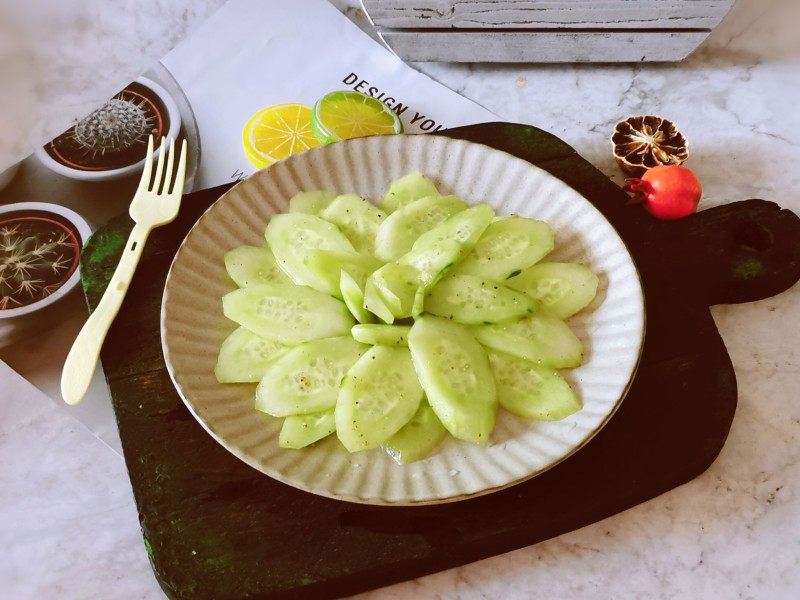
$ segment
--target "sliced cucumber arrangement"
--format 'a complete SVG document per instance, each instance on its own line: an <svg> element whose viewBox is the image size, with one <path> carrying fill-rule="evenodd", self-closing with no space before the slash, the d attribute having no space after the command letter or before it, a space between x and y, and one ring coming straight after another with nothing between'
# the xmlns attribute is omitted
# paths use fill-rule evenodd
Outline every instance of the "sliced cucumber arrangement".
<svg viewBox="0 0 800 600"><path fill-rule="evenodd" d="M221 383L256 383L255 409L284 420L277 443L284 449L302 449L334 433L350 453L381 447L401 466L429 456L448 433L457 439L483 445L490 443L499 407L527 419L560 420L581 409L581 399L556 369L580 366L584 345L563 320L590 305L597 294L598 278L585 264L538 262L554 249L554 235L547 223L513 215L499 217L487 203L470 206L455 196L441 195L429 177L415 171L391 183L379 208L360 196L324 190L302 192L289 199L289 213L272 216L265 232L266 247L242 246L225 254L225 268L239 289L222 296L223 314L240 325L221 345L214 376Z"/></svg>
<svg viewBox="0 0 800 600"><path fill-rule="evenodd" d="M408 348L381 346L372 346L352 367L347 373L341 387L336 404L335 417L337 434L344 447L352 452L374 448L384 443L412 419L419 407L423 394Z"/></svg>
<svg viewBox="0 0 800 600"><path fill-rule="evenodd" d="M376 345L401 346L408 346L408 334L411 328L411 326L375 324L361 324L353 326L351 333L354 339L365 344Z"/></svg>
<svg viewBox="0 0 800 600"><path fill-rule="evenodd" d="M415 241L423 234L444 221L453 214L467 208L466 204L455 196L429 196L412 201L398 209L387 217L379 227L374 241L375 255L383 261L393 261L410 251Z"/></svg>
<svg viewBox="0 0 800 600"><path fill-rule="evenodd" d="M259 284L236 290L225 295L222 300L224 315L259 336L289 345L322 338L348 334L354 322L352 317L346 307L341 301L305 286Z"/></svg>
<svg viewBox="0 0 800 600"><path fill-rule="evenodd" d="M538 261L554 249L554 234L546 223L512 215L490 223L470 254L459 264L457 272L474 275L497 281L502 281L520 272Z"/></svg>
<svg viewBox="0 0 800 600"><path fill-rule="evenodd" d="M565 319L582 310L593 301L597 292L598 278L586 265L575 263L539 263L524 270L518 275L507 280L504 284L527 294L536 301L538 306L557 318Z"/></svg>
<svg viewBox="0 0 800 600"><path fill-rule="evenodd" d="M215 377L219 383L254 383L260 381L272 359L286 351L287 346L274 340L262 338L243 327L239 327L230 334L222 343L215 369Z"/></svg>
<svg viewBox="0 0 800 600"><path fill-rule="evenodd" d="M427 312L464 324L487 324L502 323L519 319L533 311L533 301L529 296L493 281L470 275L453 275L439 282L426 297L424 305Z"/></svg>
<svg viewBox="0 0 800 600"><path fill-rule="evenodd" d="M454 437L482 445L488 443L495 421L497 403L495 385L486 352L465 327L437 317L425 316L415 322L409 335L409 347L419 379L432 408L444 426Z"/></svg>
<svg viewBox="0 0 800 600"><path fill-rule="evenodd" d="M375 238L379 227L384 220L386 215L371 203L363 198L353 194L339 195L326 207L320 212L319 216L337 226L358 252L373 253L375 246Z"/></svg>
<svg viewBox="0 0 800 600"><path fill-rule="evenodd" d="M386 213L390 213L394 211L399 207L419 198L438 195L438 190L430 179L418 172L412 172L392 182L384 196L382 202L382 208Z"/></svg>
<svg viewBox="0 0 800 600"><path fill-rule="evenodd" d="M317 215L330 204L330 202L338 195L334 192L329 190L317 190L315 191L301 192L292 197L289 201L289 212L296 212Z"/></svg>
<svg viewBox="0 0 800 600"><path fill-rule="evenodd" d="M291 415L286 417L280 432L278 444L281 448L299 449L307 446L335 432L336 428L335 424L334 409L320 412L303 415Z"/></svg>
<svg viewBox="0 0 800 600"><path fill-rule="evenodd" d="M256 408L270 415L278 417L301 414L307 414L334 408L343 376L369 347L356 341L350 336L312 341L302 344L287 351L271 364L264 375L256 390Z"/></svg>
<svg viewBox="0 0 800 600"><path fill-rule="evenodd" d="M261 283L277 283L281 284L292 283L291 279L279 268L273 254L268 248L244 245L231 250L225 254L224 259L226 270L233 281L240 287Z"/></svg>

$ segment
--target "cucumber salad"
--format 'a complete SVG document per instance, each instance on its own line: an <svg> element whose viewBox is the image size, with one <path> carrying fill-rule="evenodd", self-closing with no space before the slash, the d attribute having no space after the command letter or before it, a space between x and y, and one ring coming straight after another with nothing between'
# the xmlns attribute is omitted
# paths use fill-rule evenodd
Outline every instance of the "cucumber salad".
<svg viewBox="0 0 800 600"><path fill-rule="evenodd" d="M486 203L470 206L456 196L440 194L432 181L420 173L411 173L391 183L379 207L358 195L319 191L302 192L290 199L289 212L272 216L265 232L266 245L237 247L225 255L226 271L239 288L222 297L224 315L240 326L222 343L214 375L220 383L256 383L255 409L284 419L278 442L281 447L300 449L334 433L349 452L382 447L400 464L416 461L430 454L446 435L478 444L489 442L499 406L525 419L560 420L582 408L580 399L557 370L580 366L584 347L564 320L586 307L595 297L598 279L586 265L541 261L554 249L554 234L546 223L514 215L498 216Z"/></svg>

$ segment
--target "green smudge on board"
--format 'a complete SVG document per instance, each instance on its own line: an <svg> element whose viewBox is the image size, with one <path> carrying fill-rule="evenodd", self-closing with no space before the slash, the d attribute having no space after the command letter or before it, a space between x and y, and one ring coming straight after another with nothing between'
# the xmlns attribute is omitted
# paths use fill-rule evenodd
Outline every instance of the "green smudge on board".
<svg viewBox="0 0 800 600"><path fill-rule="evenodd" d="M153 558L153 550L151 545L149 541L145 536L143 540L144 545L148 556L151 561Z"/></svg>
<svg viewBox="0 0 800 600"><path fill-rule="evenodd" d="M80 264L82 285L88 304L92 308L96 305L106 288L124 250L127 239L132 226L130 218L126 215L120 215L90 237L83 249Z"/></svg>
<svg viewBox="0 0 800 600"><path fill-rule="evenodd" d="M752 258L745 258L734 265L734 274L741 279L751 279L761 274L764 270L764 266L758 259Z"/></svg>

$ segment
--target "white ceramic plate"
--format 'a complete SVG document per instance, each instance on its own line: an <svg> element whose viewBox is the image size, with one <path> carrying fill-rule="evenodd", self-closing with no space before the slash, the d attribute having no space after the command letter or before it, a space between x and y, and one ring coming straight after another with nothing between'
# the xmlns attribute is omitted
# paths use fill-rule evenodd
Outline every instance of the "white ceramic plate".
<svg viewBox="0 0 800 600"><path fill-rule="evenodd" d="M395 505L431 503L459 500L513 485L548 469L580 448L605 424L621 402L637 366L643 340L644 312L642 292L636 268L620 237L600 212L578 193L543 170L503 152L482 145L431 135L399 135L356 139L316 148L263 169L225 193L197 222L178 251L167 279L162 308L162 343L168 370L181 397L204 428L224 447L251 466L276 479L309 492L353 502ZM458 196L470 203L487 202L500 214L514 213L547 221L556 232L556 249L547 259L586 262L600 277L599 293L593 305L569 321L586 346L585 364L565 374L578 391L585 405L582 410L559 422L531 422L500 410L492 441L486 448L448 438L428 459L400 467L380 449L349 455L333 436L304 450L283 450L277 444L281 422L253 409L254 384L217 384L212 371L221 342L236 326L222 315L221 296L235 288L224 270L223 253L242 244L264 244L263 232L271 215L287 210L287 200L298 191L325 188L380 199L389 181L417 169L433 178L441 190Z"/></svg>

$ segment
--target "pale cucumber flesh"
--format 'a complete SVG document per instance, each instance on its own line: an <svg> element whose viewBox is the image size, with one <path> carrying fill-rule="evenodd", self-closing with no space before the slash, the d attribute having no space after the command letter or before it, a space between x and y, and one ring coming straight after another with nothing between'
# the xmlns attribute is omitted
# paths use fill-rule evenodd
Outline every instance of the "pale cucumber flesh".
<svg viewBox="0 0 800 600"><path fill-rule="evenodd" d="M536 301L539 307L557 318L565 319L577 313L590 304L596 296L598 285L598 278L586 265L575 263L539 263L528 268L518 275L507 280L504 284L527 294Z"/></svg>
<svg viewBox="0 0 800 600"><path fill-rule="evenodd" d="M420 282L425 289L429 288L434 285L449 272L467 250L463 245L453 240L443 240L443 241L410 251L398 259L398 263L414 267L417 271Z"/></svg>
<svg viewBox="0 0 800 600"><path fill-rule="evenodd" d="M238 287L246 287L250 285L261 283L273 283L286 284L291 283L291 279L279 268L273 255L269 248L244 245L233 249L225 254L224 261L227 272Z"/></svg>
<svg viewBox="0 0 800 600"><path fill-rule="evenodd" d="M330 204L330 202L338 195L334 192L329 190L315 190L317 191L300 192L294 196L289 201L289 212L296 212L317 215Z"/></svg>
<svg viewBox="0 0 800 600"><path fill-rule="evenodd" d="M408 346L408 334L411 326L376 324L356 324L351 330L351 334L355 340L365 344L376 345L401 346Z"/></svg>
<svg viewBox="0 0 800 600"><path fill-rule="evenodd" d="M285 352L288 347L276 341L262 338L243 327L239 327L230 334L223 342L220 349L214 375L219 383L255 383L261 379L271 361L277 356Z"/></svg>
<svg viewBox="0 0 800 600"><path fill-rule="evenodd" d="M354 194L339 195L324 209L320 212L319 216L337 226L352 244L357 251L370 254L374 252L376 235L380 225L386 219L386 214L380 210L369 201Z"/></svg>
<svg viewBox="0 0 800 600"><path fill-rule="evenodd" d="M309 271L314 274L322 289L316 288L335 297L341 298L341 272L346 271L360 286L364 285L368 276L382 265L380 261L368 255L352 252L340 252L328 250L311 250L306 255L305 264Z"/></svg>
<svg viewBox="0 0 800 600"><path fill-rule="evenodd" d="M394 211L399 207L419 198L438 195L438 191L432 181L419 172L412 172L392 182L384 196L382 203L382 207L385 212L390 213Z"/></svg>
<svg viewBox="0 0 800 600"><path fill-rule="evenodd" d="M456 213L429 231L423 234L414 242L412 249L416 250L451 240L459 243L465 248L471 248L476 244L494 216L494 210L486 204L480 204Z"/></svg>
<svg viewBox="0 0 800 600"><path fill-rule="evenodd" d="M423 392L418 381L408 348L384 346L373 346L348 371L342 384L336 404L335 415L337 436L348 451L352 452L374 448L384 443L402 428L415 414L423 397Z"/></svg>
<svg viewBox="0 0 800 600"><path fill-rule="evenodd" d="M412 419L383 445L388 454L399 464L407 464L423 459L440 443L448 432L444 427L427 401L423 399L417 412Z"/></svg>
<svg viewBox="0 0 800 600"><path fill-rule="evenodd" d="M334 409L325 411L304 415L292 415L286 417L279 435L279 446L288 449L299 449L307 446L335 432L335 424Z"/></svg>
<svg viewBox="0 0 800 600"><path fill-rule="evenodd" d="M349 334L350 329L355 322L346 307L341 301L305 286L259 284L236 290L223 296L223 312L225 316L260 336L289 345L293 345L312 340Z"/></svg>
<svg viewBox="0 0 800 600"><path fill-rule="evenodd" d="M325 293L330 293L330 284L307 266L306 261L309 252L316 250L327 250L342 253L354 253L352 245L336 226L316 216L303 213L287 213L273 216L266 229L265 238L281 269L298 285L306 285Z"/></svg>
<svg viewBox="0 0 800 600"><path fill-rule="evenodd" d="M409 346L417 374L432 408L446 429L456 438L483 445L487 443L495 424L497 403L494 380L485 350L475 339L466 327L440 318L426 315L416 321L409 335Z"/></svg>
<svg viewBox="0 0 800 600"><path fill-rule="evenodd" d="M533 302L531 298L524 294L493 281L470 275L454 275L444 279L434 286L425 298L425 310L435 315L465 324L481 324L502 323L518 319L532 312Z"/></svg>
<svg viewBox="0 0 800 600"><path fill-rule="evenodd" d="M581 401L563 377L553 367L547 367L503 353L490 351L489 358L496 384L499 403L508 411L525 418L539 420L560 420L581 409Z"/></svg>
<svg viewBox="0 0 800 600"><path fill-rule="evenodd" d="M359 323L370 323L375 320L373 315L364 308L364 294L362 288L356 280L346 271L342 270L340 274L340 291L346 306Z"/></svg>
<svg viewBox="0 0 800 600"><path fill-rule="evenodd" d="M336 404L341 381L347 371L369 347L359 343L348 336L318 340L302 344L288 350L271 364L261 380L256 391L256 408L275 417L311 413L332 409Z"/></svg>
<svg viewBox="0 0 800 600"><path fill-rule="evenodd" d="M387 263L370 276L385 303L395 318L403 318L411 316L417 290L420 286L419 275L416 269L410 266L397 263Z"/></svg>
<svg viewBox="0 0 800 600"><path fill-rule="evenodd" d="M471 274L497 281L502 281L534 264L554 249L554 235L549 226L544 222L511 215L490 223L470 254L457 267L457 273Z"/></svg>
<svg viewBox="0 0 800 600"><path fill-rule="evenodd" d="M472 326L472 333L482 344L490 348L528 360L556 368L571 368L581 365L584 345L563 321L541 311L515 322L493 325Z"/></svg>
<svg viewBox="0 0 800 600"><path fill-rule="evenodd" d="M375 283L370 277L365 284L364 295L364 308L368 310L385 323L390 324L394 322L394 315L387 305Z"/></svg>
<svg viewBox="0 0 800 600"><path fill-rule="evenodd" d="M389 262L397 259L410 250L419 236L441 223L453 214L467 208L466 204L455 196L430 196L415 200L401 207L391 214L381 223L374 241L375 255L382 260Z"/></svg>

